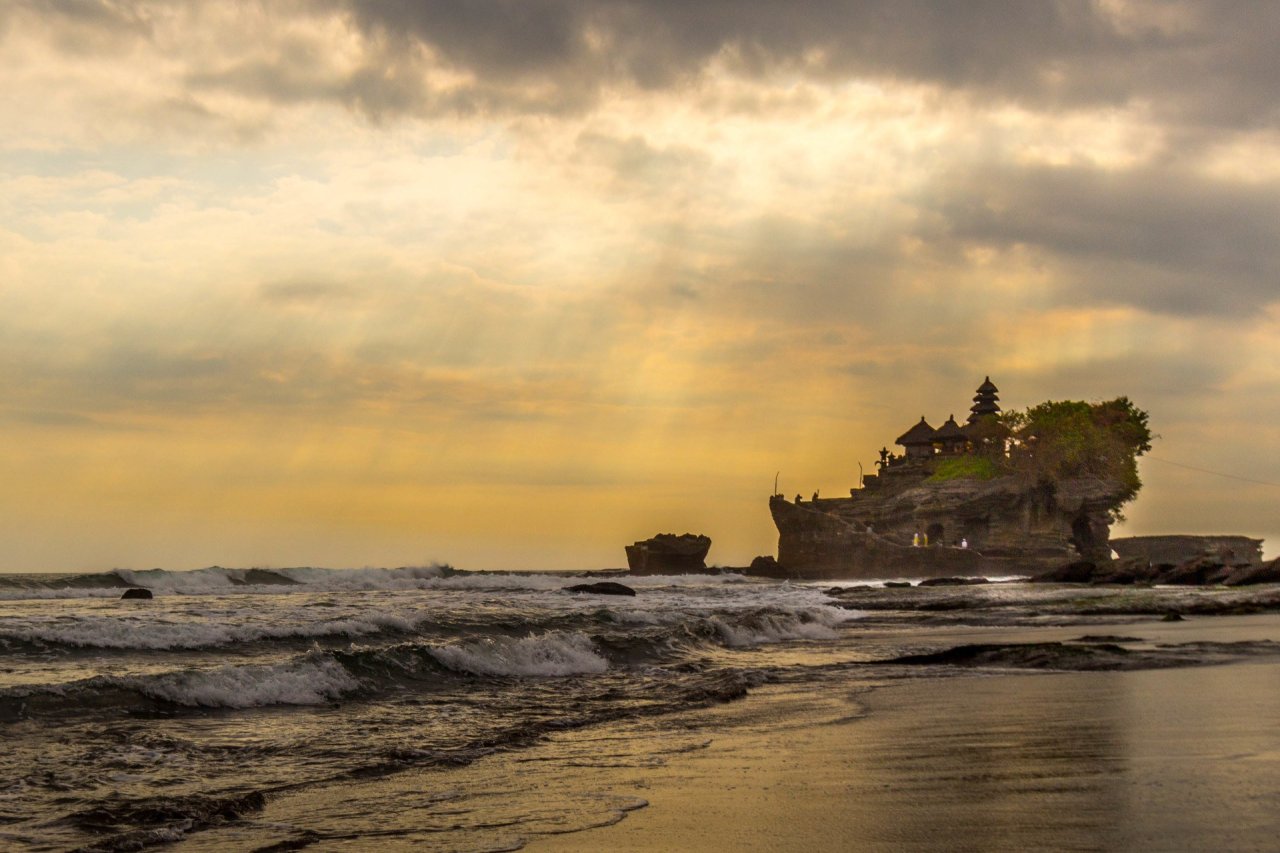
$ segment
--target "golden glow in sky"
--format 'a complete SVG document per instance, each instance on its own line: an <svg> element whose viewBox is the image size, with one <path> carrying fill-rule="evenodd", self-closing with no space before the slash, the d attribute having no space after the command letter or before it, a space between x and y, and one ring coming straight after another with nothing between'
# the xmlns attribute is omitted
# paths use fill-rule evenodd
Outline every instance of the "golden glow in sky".
<svg viewBox="0 0 1280 853"><path fill-rule="evenodd" d="M584 568L622 565L622 545L662 531L710 534L713 562L741 565L775 547L766 501L779 470L783 492L841 494L920 413L935 423L966 411L975 386L990 373L1009 408L1055 398L1132 397L1160 435L1123 533L1222 532L1279 538L1276 487L1198 474L1160 459L1279 483L1280 147L1276 9L1186 2L802 2L754 6L570 0L419 4L350 0L266 4L68 0L8 3L0 20L0 571L264 565L399 565L441 560L466 568Z"/></svg>

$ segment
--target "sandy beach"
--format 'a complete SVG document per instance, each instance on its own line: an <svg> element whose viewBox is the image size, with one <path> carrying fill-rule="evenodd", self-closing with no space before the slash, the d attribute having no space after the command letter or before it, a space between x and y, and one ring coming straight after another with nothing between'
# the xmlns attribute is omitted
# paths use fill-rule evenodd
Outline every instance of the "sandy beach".
<svg viewBox="0 0 1280 853"><path fill-rule="evenodd" d="M1280 663L1248 663L1126 672L971 674L891 685L844 698L866 708L862 716L832 719L833 699L767 688L740 704L700 715L715 734L707 748L671 760L637 779L608 771L594 783L611 790L641 783L648 806L610 827L532 842L534 850L1114 850L1269 850L1280 832ZM1134 632L1246 638L1277 624L1274 617L1245 617L1196 624L1129 626Z"/></svg>
<svg viewBox="0 0 1280 853"><path fill-rule="evenodd" d="M759 686L742 700L712 707L556 734L520 753L500 753L458 769L415 771L277 795L255 821L257 827L307 825L318 837L307 849L328 850L378 841L385 850L446 849L462 827L472 850L618 851L1271 850L1280 831L1280 661L1270 660L1130 671L1060 672L937 669L935 677L867 677L866 667L850 666L848 678ZM1146 638L1153 644L1250 643L1274 635L1280 621L1266 614L1164 623L1148 620L1108 625L1106 630ZM1027 630L962 627L929 632L931 642L1064 640L1080 634L1079 625ZM231 825L189 838L182 849L214 850L236 845L246 828Z"/></svg>

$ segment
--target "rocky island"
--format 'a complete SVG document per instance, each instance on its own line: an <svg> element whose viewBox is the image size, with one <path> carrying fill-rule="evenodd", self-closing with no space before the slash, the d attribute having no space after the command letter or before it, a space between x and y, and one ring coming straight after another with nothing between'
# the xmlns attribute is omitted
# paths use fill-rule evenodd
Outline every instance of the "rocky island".
<svg viewBox="0 0 1280 853"><path fill-rule="evenodd" d="M663 533L646 540L641 540L625 547L630 574L658 574L706 571L705 559L711 545L711 539L704 535L687 533L679 535Z"/></svg>
<svg viewBox="0 0 1280 853"><path fill-rule="evenodd" d="M769 505L779 536L777 560L764 573L803 578L938 577L962 574L1030 574L1076 560L1111 561L1110 527L1141 487L1135 459L1151 447L1146 414L1124 397L1101 403L1070 401L1047 402L1023 412L1001 412L997 388L988 377L977 390L966 422L962 426L952 416L936 429L923 417L895 440L904 452L880 451L876 475L869 475L846 497L789 500L775 493Z"/></svg>

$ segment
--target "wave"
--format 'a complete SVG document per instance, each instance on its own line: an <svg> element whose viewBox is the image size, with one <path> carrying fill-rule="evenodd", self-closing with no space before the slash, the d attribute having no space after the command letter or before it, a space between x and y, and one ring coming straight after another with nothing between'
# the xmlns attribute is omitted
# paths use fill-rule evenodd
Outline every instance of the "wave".
<svg viewBox="0 0 1280 853"><path fill-rule="evenodd" d="M589 638L584 635L576 634L547 634L522 638L487 638L432 649L430 654L443 665L453 670L488 676L559 676L603 673L609 668L609 662L597 652Z"/></svg>
<svg viewBox="0 0 1280 853"><path fill-rule="evenodd" d="M81 616L72 621L45 622L0 629L0 648L17 648L20 643L39 650L51 647L122 650L187 650L219 647L265 640L300 639L305 640L339 636L352 638L388 632L411 633L429 618L425 615L414 618L385 613L367 615L286 626L261 624L231 625L185 621L147 621L139 619L103 616Z"/></svg>
<svg viewBox="0 0 1280 853"><path fill-rule="evenodd" d="M300 591L343 592L415 590L503 590L556 591L571 583L568 575L528 572L466 572L439 564L419 567L338 569L304 567L269 569L257 568L241 569L214 567L188 571L115 569L107 572L87 574L27 574L0 576L0 600L90 597L117 598L123 589L134 587L145 588L160 594L185 595L218 595L239 593L284 594ZM737 574L625 577L627 584L640 588L691 587L754 582Z"/></svg>
<svg viewBox="0 0 1280 853"><path fill-rule="evenodd" d="M553 631L600 630L638 634L636 628L664 628L736 648L796 639L827 640L835 638L835 626L866 614L824 604L800 605L785 601L745 608L707 608L673 607L670 601L616 604L566 610L430 610L411 600L398 605L400 612L374 611L317 620L320 609L309 606L264 614L240 610L196 614L166 610L147 610L116 615L85 614L0 620L0 651L17 655L84 652L183 651L255 646L260 653L278 642L282 653L292 644L348 639L369 642L383 638L472 636L476 649L509 655L510 674L519 674L521 646L508 647L514 638ZM538 664L553 665L548 661L529 661L531 675ZM465 656L455 656L453 663L460 663Z"/></svg>
<svg viewBox="0 0 1280 853"><path fill-rule="evenodd" d="M587 630L549 630L517 636L490 634L445 642L406 641L391 645L352 646L342 649L314 648L278 663L228 665L212 668L192 668L141 675L103 675L60 684L30 685L0 689L0 722L28 716L116 707L128 710L162 709L154 703L193 708L246 708L276 705L312 705L412 685L416 688L457 678L548 678L601 675L618 666L663 664L684 659L708 646L743 648L792 640L826 640L836 637L835 626L850 619L851 613L827 605L783 611L763 609L705 614L676 614L661 624L629 625L624 621L637 615L597 609L584 615L592 626ZM193 644L221 635L217 626L207 626L213 633L131 636L129 626L116 626L117 634L93 641L130 643L132 648L166 648L174 642ZM399 616L365 616L365 627L391 624L403 628ZM350 629L350 619L326 627ZM288 629L254 629L284 635Z"/></svg>
<svg viewBox="0 0 1280 853"><path fill-rule="evenodd" d="M148 696L188 707L245 708L275 705L318 705L357 691L362 685L336 659L312 658L277 665L226 666L211 670L178 673L122 680Z"/></svg>
<svg viewBox="0 0 1280 853"><path fill-rule="evenodd" d="M754 608L731 611L721 611L704 616L691 618L688 614L668 611L640 609L610 613L611 618L622 623L660 627L682 627L692 635L704 639L711 639L729 647L742 648L798 639L821 640L835 639L838 635L835 629L838 625L861 618L863 613L827 605L780 609Z"/></svg>
<svg viewBox="0 0 1280 853"><path fill-rule="evenodd" d="M599 674L608 670L609 662L595 650L592 640L584 634L552 632L520 638L492 637L450 644L405 643L396 646L334 650L315 649L282 663L235 665L133 676L98 676L58 685L0 688L0 721L51 712L109 708L115 706L131 710L156 709L155 701L183 707L240 709L278 705L319 705L357 693L371 693L408 682L437 680L460 674L489 677L550 677Z"/></svg>
<svg viewBox="0 0 1280 853"><path fill-rule="evenodd" d="M454 571L445 564L421 567L342 569L289 568L281 569L236 569L217 566L190 571L114 569L110 571L90 574L35 574L0 576L0 599L95 597L118 597L122 588L139 587L163 594L196 595L239 593L287 593L299 590L340 591L417 589L430 588L431 583L445 578Z"/></svg>
<svg viewBox="0 0 1280 853"><path fill-rule="evenodd" d="M166 705L193 708L240 709L278 705L320 705L360 690L364 685L337 660L323 654L311 653L300 658L279 664L229 665L212 669L190 670L139 676L97 676L66 684L37 687L0 688L0 721L12 721L34 716L58 715L115 710L134 713L163 710Z"/></svg>

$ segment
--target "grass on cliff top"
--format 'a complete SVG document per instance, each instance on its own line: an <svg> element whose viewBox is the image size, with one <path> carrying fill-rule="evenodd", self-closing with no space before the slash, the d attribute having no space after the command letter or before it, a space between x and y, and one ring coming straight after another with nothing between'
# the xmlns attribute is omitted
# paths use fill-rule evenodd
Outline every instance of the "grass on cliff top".
<svg viewBox="0 0 1280 853"><path fill-rule="evenodd" d="M942 460L936 467L933 474L928 478L928 482L945 482L960 479L990 480L998 476L1000 472L993 461L982 457L965 455Z"/></svg>

